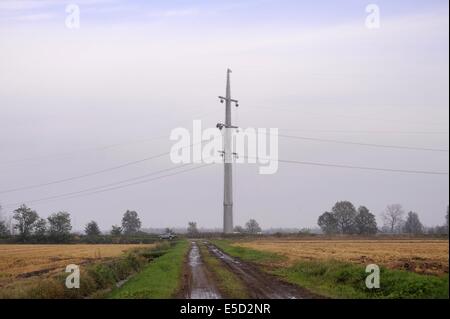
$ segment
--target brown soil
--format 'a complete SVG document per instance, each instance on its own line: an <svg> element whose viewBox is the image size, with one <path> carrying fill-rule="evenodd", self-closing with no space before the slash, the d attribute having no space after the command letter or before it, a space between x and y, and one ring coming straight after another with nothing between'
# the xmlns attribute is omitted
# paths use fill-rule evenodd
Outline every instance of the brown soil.
<svg viewBox="0 0 450 319"><path fill-rule="evenodd" d="M274 276L261 271L258 267L232 257L226 254L213 245L208 242L207 246L210 253L217 258L231 271L246 285L252 299L305 299L324 298L312 293L305 289L289 283L280 280Z"/></svg>
<svg viewBox="0 0 450 319"><path fill-rule="evenodd" d="M199 247L196 242L192 242L191 248L188 257L187 264L189 272L185 276L185 287L184 291L186 299L221 299L222 297L213 279L206 266L203 262Z"/></svg>

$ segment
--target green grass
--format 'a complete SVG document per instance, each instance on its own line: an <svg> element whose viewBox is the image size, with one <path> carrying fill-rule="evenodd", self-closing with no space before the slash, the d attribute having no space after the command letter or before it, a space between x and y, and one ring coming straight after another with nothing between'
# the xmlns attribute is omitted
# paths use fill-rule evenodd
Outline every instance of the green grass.
<svg viewBox="0 0 450 319"><path fill-rule="evenodd" d="M256 250L232 245L233 242L229 240L213 240L212 243L225 252L233 257L237 257L245 261L250 262L262 264L267 264L278 263L286 259L286 257L279 254L267 252L260 251Z"/></svg>
<svg viewBox="0 0 450 319"><path fill-rule="evenodd" d="M304 261L296 263L295 265L287 268L281 268L271 272L292 283L297 284L305 288L322 295L335 298L351 298L364 299L368 298L407 299L449 298L449 282L448 275L438 277L429 275L422 275L411 272L398 270L392 270L384 268L380 269L380 289L368 289L365 284L365 280L368 274L365 271L365 267L359 265L329 260L331 261Z"/></svg>
<svg viewBox="0 0 450 319"><path fill-rule="evenodd" d="M248 292L245 286L242 282L236 275L226 268L226 266L219 260L215 257L210 254L208 250L204 244L199 245L203 260L207 268L212 274L220 292L225 298L234 299L245 299L250 297Z"/></svg>
<svg viewBox="0 0 450 319"><path fill-rule="evenodd" d="M269 272L280 277L286 281L296 284L320 295L333 298L356 298L360 299L375 298L408 299L419 298L423 299L434 298L449 299L449 278L448 274L441 276L423 275L407 271L386 269L381 266L380 273L380 289L369 289L364 285L367 274L364 266L332 260L326 261L301 261L289 267L282 267L279 262L283 260L283 256L276 254L240 247L233 247L231 241L221 240L213 243L232 256L240 258L245 261L253 262L262 266L262 270ZM273 268L273 262L278 266ZM271 264L272 267L263 267Z"/></svg>
<svg viewBox="0 0 450 319"><path fill-rule="evenodd" d="M176 243L164 254L154 260L139 273L133 277L121 287L114 290L110 293L109 298L140 298L165 299L174 297L180 288L182 283L182 270L185 257L189 247L188 242L184 240Z"/></svg>

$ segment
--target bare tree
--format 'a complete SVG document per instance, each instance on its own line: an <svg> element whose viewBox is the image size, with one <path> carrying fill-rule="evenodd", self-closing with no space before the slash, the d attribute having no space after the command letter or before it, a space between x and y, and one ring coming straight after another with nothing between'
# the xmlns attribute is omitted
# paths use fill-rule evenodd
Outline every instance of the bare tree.
<svg viewBox="0 0 450 319"><path fill-rule="evenodd" d="M2 217L2 207L0 204L0 237L3 237L8 235L8 229L5 222Z"/></svg>
<svg viewBox="0 0 450 319"><path fill-rule="evenodd" d="M397 230L401 229L401 225L403 224L403 216L405 213L401 205L399 204L391 204L393 205L388 205L385 211L382 215L385 227L392 233L396 232Z"/></svg>
<svg viewBox="0 0 450 319"><path fill-rule="evenodd" d="M236 225L234 228L234 232L237 233L241 233L241 234L245 232L245 230L242 226Z"/></svg>
<svg viewBox="0 0 450 319"><path fill-rule="evenodd" d="M5 222L2 220L0 220L0 238L3 237L5 237L9 235L9 232Z"/></svg>
<svg viewBox="0 0 450 319"><path fill-rule="evenodd" d="M449 207L447 207L447 210L445 218L446 218L446 222L444 226L446 228L446 232L448 235L449 231Z"/></svg>
<svg viewBox="0 0 450 319"><path fill-rule="evenodd" d="M257 221L253 219L250 219L246 224L246 231L251 234L256 234L261 232L262 230Z"/></svg>
<svg viewBox="0 0 450 319"><path fill-rule="evenodd" d="M188 225L187 231L190 236L194 236L198 234L199 232L197 227L197 223L195 222L189 222Z"/></svg>

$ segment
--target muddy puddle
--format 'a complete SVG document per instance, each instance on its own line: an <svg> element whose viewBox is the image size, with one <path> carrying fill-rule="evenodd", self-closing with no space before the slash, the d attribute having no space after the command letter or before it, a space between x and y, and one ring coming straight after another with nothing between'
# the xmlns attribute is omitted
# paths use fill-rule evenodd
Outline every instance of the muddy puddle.
<svg viewBox="0 0 450 319"><path fill-rule="evenodd" d="M191 242L191 249L188 258L188 262L190 274L190 282L188 294L187 298L192 299L221 299L221 296L214 282L207 271L206 267L202 260L199 247L196 242Z"/></svg>
<svg viewBox="0 0 450 319"><path fill-rule="evenodd" d="M206 244L211 254L222 261L224 265L231 271L238 276L247 287L252 299L294 299L315 298L319 297L302 288L280 280L274 276L261 271L255 266L232 257L222 251L212 244Z"/></svg>

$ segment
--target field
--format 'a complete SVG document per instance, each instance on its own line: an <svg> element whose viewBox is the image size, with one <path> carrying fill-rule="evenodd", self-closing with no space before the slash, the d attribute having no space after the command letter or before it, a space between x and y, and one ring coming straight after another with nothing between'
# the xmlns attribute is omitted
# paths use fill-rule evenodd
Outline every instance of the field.
<svg viewBox="0 0 450 319"><path fill-rule="evenodd" d="M181 240L144 245L125 245L121 244L103 245L78 244L74 245L0 245L0 298L194 298L200 293L208 295L214 291L219 298L324 298L448 298L448 265L449 253L448 240L428 239L401 239L313 238L304 239L294 238L255 237L247 238L196 240ZM64 268L71 263L81 265L81 288L77 290L65 289L64 282L65 275ZM373 262L381 267L380 279L381 289L369 290L365 284L366 274L365 267ZM195 247L199 247L197 255L192 253Z"/></svg>
<svg viewBox="0 0 450 319"><path fill-rule="evenodd" d="M291 265L296 262L302 260L326 260L331 259L340 261L366 265L372 263L378 264L391 269L400 269L407 270L419 273L432 274L437 274L448 273L449 259L449 240L378 240L284 240L272 239L270 240L261 240L238 243L235 245L262 251L277 253L287 257L287 263Z"/></svg>
<svg viewBox="0 0 450 319"><path fill-rule="evenodd" d="M154 245L124 245L120 244L102 245L77 244L73 245L0 245L0 288L12 281L39 275L43 275L47 276L60 271L70 264L75 264L80 265L103 260L122 255L126 251L137 248L151 247Z"/></svg>

